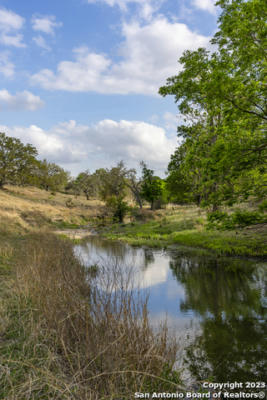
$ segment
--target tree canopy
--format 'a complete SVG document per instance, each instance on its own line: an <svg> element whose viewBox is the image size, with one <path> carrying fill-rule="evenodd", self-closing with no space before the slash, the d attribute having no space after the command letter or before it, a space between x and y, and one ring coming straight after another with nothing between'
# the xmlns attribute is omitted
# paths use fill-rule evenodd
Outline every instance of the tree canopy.
<svg viewBox="0 0 267 400"><path fill-rule="evenodd" d="M183 69L178 75L168 78L166 85L160 88L159 93L164 96L173 95L185 122L178 127L178 134L182 139L182 145L177 148L169 166L169 173L178 175L175 179L181 180L188 186L194 199L204 205L210 205L215 209L223 203L231 204L250 195L262 196L265 190L264 178L266 179L264 164L266 157L266 36L266 3L262 0L222 0L217 2L222 11L219 21L219 30L211 41L215 46L214 53L202 47L196 51L186 51L180 59Z"/></svg>
<svg viewBox="0 0 267 400"><path fill-rule="evenodd" d="M70 178L69 173L55 163L50 163L46 160L42 160L44 161L39 161L39 167L36 173L37 185L46 190L50 190L54 192L57 191L63 190L67 184Z"/></svg>
<svg viewBox="0 0 267 400"><path fill-rule="evenodd" d="M156 202L160 200L163 193L163 191L162 182L160 178L154 175L154 171L148 168L146 164L143 162L141 163L142 169L142 174L141 191L141 195L145 200L149 202L152 210L156 208Z"/></svg>
<svg viewBox="0 0 267 400"><path fill-rule="evenodd" d="M16 184L25 184L30 182L35 168L37 163L36 156L37 156L37 152L36 148L29 144L24 145L19 139L7 136L5 133L0 133L0 188L2 188L5 184L9 183Z"/></svg>

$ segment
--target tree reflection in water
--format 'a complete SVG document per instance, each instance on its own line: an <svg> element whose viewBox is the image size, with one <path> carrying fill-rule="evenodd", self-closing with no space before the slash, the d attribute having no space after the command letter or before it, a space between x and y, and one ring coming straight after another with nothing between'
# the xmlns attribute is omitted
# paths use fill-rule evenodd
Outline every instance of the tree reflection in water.
<svg viewBox="0 0 267 400"><path fill-rule="evenodd" d="M176 279L185 286L185 299L181 304L181 310L194 310L200 317L201 332L186 349L186 364L193 376L199 380L210 378L222 382L229 381L264 380L267 368L267 328L265 319L264 294L264 274L266 277L266 266L258 267L242 260L234 260L223 258L216 259L203 256L187 256L174 255L170 266Z"/></svg>

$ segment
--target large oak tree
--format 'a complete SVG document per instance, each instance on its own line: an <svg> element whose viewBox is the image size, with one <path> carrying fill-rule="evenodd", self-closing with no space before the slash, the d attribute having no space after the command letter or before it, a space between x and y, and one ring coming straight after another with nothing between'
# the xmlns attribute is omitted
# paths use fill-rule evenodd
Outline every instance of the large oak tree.
<svg viewBox="0 0 267 400"><path fill-rule="evenodd" d="M201 48L196 51L186 51L180 59L183 69L178 75L168 78L166 86L160 88L160 95L174 95L180 111L184 118L185 123L178 127L178 133L182 140L182 144L172 157L169 172L184 180L190 188L194 199L202 204L211 206L214 210L223 203L232 204L242 198L254 195L263 196L266 187L264 183L266 177L264 165L266 160L266 54L266 42L267 32L266 21L267 9L266 2L262 0L221 0L216 3L221 7L222 12L219 18L219 30L211 41L214 46L214 52Z"/></svg>
<svg viewBox="0 0 267 400"><path fill-rule="evenodd" d="M3 188L4 185L8 183L15 184L25 184L30 182L32 177L33 172L36 167L37 163L36 156L37 156L37 152L36 148L29 144L24 145L19 139L7 136L5 133L0 133L0 188Z"/></svg>

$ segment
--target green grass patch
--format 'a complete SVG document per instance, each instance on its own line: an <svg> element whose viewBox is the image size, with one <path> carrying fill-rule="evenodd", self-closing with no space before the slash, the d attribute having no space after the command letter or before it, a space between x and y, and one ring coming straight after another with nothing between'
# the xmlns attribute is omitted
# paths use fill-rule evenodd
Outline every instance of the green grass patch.
<svg viewBox="0 0 267 400"><path fill-rule="evenodd" d="M52 222L52 226L58 229L77 229L81 228L81 225L79 224L66 221L62 220L63 221L56 221Z"/></svg>
<svg viewBox="0 0 267 400"><path fill-rule="evenodd" d="M267 232L258 232L242 230L229 231L205 230L203 225L204 219L199 217L193 218L177 219L177 216L169 216L157 221L152 221L145 223L132 223L122 226L114 225L107 231L102 234L106 237L115 240L125 241L132 245L146 245L154 247L164 247L172 244L176 244L200 248L208 249L218 254L225 255L233 255L262 257L267 256Z"/></svg>

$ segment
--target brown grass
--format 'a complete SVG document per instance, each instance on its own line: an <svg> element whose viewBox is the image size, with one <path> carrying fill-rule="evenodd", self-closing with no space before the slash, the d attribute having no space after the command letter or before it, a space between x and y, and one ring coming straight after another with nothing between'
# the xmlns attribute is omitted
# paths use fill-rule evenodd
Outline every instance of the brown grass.
<svg viewBox="0 0 267 400"><path fill-rule="evenodd" d="M98 200L91 200L87 201L84 196L74 197L76 196L59 193L53 195L49 192L33 187L26 187L6 186L5 190L0 190L0 224L7 231L19 231L23 232L43 229L52 226L63 221L70 224L84 225L89 221L91 217L96 215L104 205ZM67 207L67 200L71 200L73 207Z"/></svg>
<svg viewBox="0 0 267 400"><path fill-rule="evenodd" d="M70 242L59 240L53 235L40 234L29 238L23 244L23 251L17 264L12 292L5 304L5 318L9 322L2 337L0 363L0 397L6 400L37 399L77 399L81 400L94 399L131 399L136 391L175 390L179 387L179 374L172 370L176 357L176 344L168 339L166 328L162 328L156 335L149 326L145 299L136 298L131 290L117 291L104 290L95 284L102 271L93 269L85 269L74 256ZM119 278L117 269L114 277Z"/></svg>

